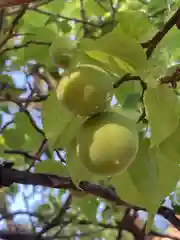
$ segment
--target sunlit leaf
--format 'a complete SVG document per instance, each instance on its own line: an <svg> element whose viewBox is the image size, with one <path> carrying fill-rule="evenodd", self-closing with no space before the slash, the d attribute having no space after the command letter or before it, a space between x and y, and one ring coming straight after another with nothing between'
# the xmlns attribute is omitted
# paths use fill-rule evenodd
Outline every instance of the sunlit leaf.
<svg viewBox="0 0 180 240"><path fill-rule="evenodd" d="M87 218L88 220L92 221L96 221L96 213L98 204L99 204L97 200L94 196L84 196L86 197L79 198L75 200L74 200L77 205L78 203L78 206L82 212Z"/></svg>
<svg viewBox="0 0 180 240"><path fill-rule="evenodd" d="M179 122L179 115L177 105L178 101L176 96L172 89L170 87L169 89L167 85L159 85L155 88L149 88L145 91L144 100L146 111L148 117L149 123L151 130L151 146L155 146L158 145L164 140L172 134L177 127Z"/></svg>
<svg viewBox="0 0 180 240"><path fill-rule="evenodd" d="M115 187L118 194L122 199L126 201L139 206L144 207L151 211L156 210L158 199L158 195L155 197L157 189L156 189L158 178L158 169L156 164L155 159L152 159L149 153L149 142L147 139L143 139L141 135L139 143L140 147L138 152L136 158L130 167L124 172L121 175L113 177L111 181ZM127 191L126 186L130 189Z"/></svg>
<svg viewBox="0 0 180 240"><path fill-rule="evenodd" d="M51 146L54 147L59 148L66 147L70 142L76 135L81 126L82 122L83 121L79 118L74 116L70 111L66 109L62 103L58 100L55 93L52 93L50 97L45 101L43 103L43 124L46 136Z"/></svg>
<svg viewBox="0 0 180 240"><path fill-rule="evenodd" d="M35 170L37 173L41 173L52 174L60 176L67 176L69 175L67 171L67 167L65 166L61 163L57 161L53 160L45 160L41 162L36 164L35 169Z"/></svg>
<svg viewBox="0 0 180 240"><path fill-rule="evenodd" d="M146 66L147 62L146 56L145 52L139 43L132 37L126 34L120 27L116 27L111 33L107 34L99 39L95 41L96 40L85 40L81 43L81 47L85 52L89 54L92 52L102 52L102 57L103 59L106 53L110 56L117 57L119 61L123 61L132 68L136 69L140 69ZM94 56L98 56L97 54Z"/></svg>
<svg viewBox="0 0 180 240"><path fill-rule="evenodd" d="M154 25L152 24L148 18L148 17L144 12L138 11L126 10L128 11L121 11L117 13L116 19L118 20L118 24L125 32L134 37L139 41L142 42L144 42L150 39L155 33L156 29ZM133 20L130 25L129 23L129 19L133 19Z"/></svg>
<svg viewBox="0 0 180 240"><path fill-rule="evenodd" d="M23 18L24 22L24 24L29 24L31 26L41 27L44 26L44 25L48 18L48 16L44 14L40 14L34 11L28 11Z"/></svg>
<svg viewBox="0 0 180 240"><path fill-rule="evenodd" d="M178 126L172 134L163 141L160 143L159 148L160 152L171 160L177 163L180 163L180 146L179 142L180 130L180 123Z"/></svg>
<svg viewBox="0 0 180 240"><path fill-rule="evenodd" d="M55 0L53 1L52 1L42 6L41 9L49 9L47 10L51 11L55 13L58 13L62 11L64 7L65 3L64 1Z"/></svg>

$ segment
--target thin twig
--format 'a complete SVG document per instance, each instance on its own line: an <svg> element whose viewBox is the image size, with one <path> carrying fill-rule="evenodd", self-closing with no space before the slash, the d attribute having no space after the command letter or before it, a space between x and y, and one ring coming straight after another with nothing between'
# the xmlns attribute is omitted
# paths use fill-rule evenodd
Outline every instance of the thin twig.
<svg viewBox="0 0 180 240"><path fill-rule="evenodd" d="M12 35L16 26L17 26L20 20L24 15L27 9L27 7L23 6L17 15L13 20L9 28L7 33L0 43L0 49L4 46Z"/></svg>
<svg viewBox="0 0 180 240"><path fill-rule="evenodd" d="M45 226L38 235L37 238L38 239L36 240L41 239L42 235L46 232L58 225L60 225L61 222L63 217L66 212L66 211L69 207L71 203L72 199L72 197L70 193L66 200L59 212L57 216L55 216L55 217L51 222L50 224L46 225Z"/></svg>

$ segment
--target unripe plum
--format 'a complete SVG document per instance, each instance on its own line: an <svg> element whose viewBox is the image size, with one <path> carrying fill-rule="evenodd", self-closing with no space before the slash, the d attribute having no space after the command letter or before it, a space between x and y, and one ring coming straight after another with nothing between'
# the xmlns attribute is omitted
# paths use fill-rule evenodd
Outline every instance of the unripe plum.
<svg viewBox="0 0 180 240"><path fill-rule="evenodd" d="M60 82L57 88L57 96L67 108L76 114L82 116L89 116L99 112L104 111L108 107L110 102L112 98L112 93L113 87L112 80L109 74L99 67L92 65L83 64L85 65L80 65L72 72L67 76L64 77Z"/></svg>
<svg viewBox="0 0 180 240"><path fill-rule="evenodd" d="M60 36L56 38L55 38L52 43L50 47L49 52L50 56L55 64L59 67L64 68L68 68L70 64L72 58L75 50L76 48L76 42L64 36Z"/></svg>
<svg viewBox="0 0 180 240"><path fill-rule="evenodd" d="M78 147L80 159L86 167L90 172L98 175L111 176L121 173L128 168L135 158L139 147L139 141L138 134L136 130L135 125L132 121L125 116L119 113L115 112L104 112L97 116L93 117L86 121L83 125L78 137Z"/></svg>

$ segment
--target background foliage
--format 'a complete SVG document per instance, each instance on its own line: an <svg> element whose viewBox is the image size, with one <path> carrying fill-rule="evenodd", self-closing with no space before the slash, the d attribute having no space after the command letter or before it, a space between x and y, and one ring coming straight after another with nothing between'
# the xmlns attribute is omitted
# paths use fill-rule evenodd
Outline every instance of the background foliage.
<svg viewBox="0 0 180 240"><path fill-rule="evenodd" d="M1 126L0 145L0 156L1 160L0 173L0 183L2 187L0 193L1 221L4 223L0 232L0 237L7 239L131 239L143 239L155 236L168 236L153 223L155 215L159 214L176 228L180 230L180 221L177 216L180 212L178 183L180 176L179 166L180 152L179 134L180 130L179 120L180 116L179 88L180 70L180 0L174 0L118 0L75 0L71 1L61 0L42 0L27 5L4 8L0 10L0 122ZM136 120L140 139L140 148L136 161L122 175L108 179L98 179L84 171L73 155L67 155L65 148L70 141L75 137L82 123L80 119L76 118L59 104L54 94L47 88L50 83L60 81L63 72L67 62L61 62L59 66L55 64L50 53L50 46L56 40L57 36L66 36L73 41L77 41L78 47L70 63L70 68L79 63L90 63L100 66L108 71L113 76L114 96L113 104L119 109L123 109L126 114ZM20 191L23 195L26 210L13 212L10 207ZM148 222L140 221L139 211L148 212ZM168 208L163 205L167 196L170 200L173 208ZM17 73L23 74L24 81L17 77ZM40 201L32 201L39 195ZM18 225L16 219L16 215L20 216Z"/></svg>

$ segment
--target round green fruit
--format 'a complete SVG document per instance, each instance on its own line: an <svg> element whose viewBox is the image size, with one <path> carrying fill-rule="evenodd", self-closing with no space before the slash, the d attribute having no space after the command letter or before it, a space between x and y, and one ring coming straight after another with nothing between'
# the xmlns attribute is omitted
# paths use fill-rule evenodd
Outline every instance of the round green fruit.
<svg viewBox="0 0 180 240"><path fill-rule="evenodd" d="M56 38L55 38L52 43L50 47L49 52L50 56L55 64L59 67L64 68L68 68L71 62L71 60L74 54L74 52L76 48L76 42L64 36L60 36Z"/></svg>
<svg viewBox="0 0 180 240"><path fill-rule="evenodd" d="M57 96L67 108L76 114L82 116L89 116L95 114L95 113L104 111L108 107L110 102L112 98L112 94L111 92L113 88L112 80L109 74L99 67L92 65L80 65L71 73L63 78L60 82L57 88Z"/></svg>
<svg viewBox="0 0 180 240"><path fill-rule="evenodd" d="M135 158L139 147L139 140L135 125L130 119L125 116L115 112L105 112L97 116L91 118L84 123L78 137L78 148L80 159L86 167L90 172L98 175L111 176L121 173L128 168Z"/></svg>

